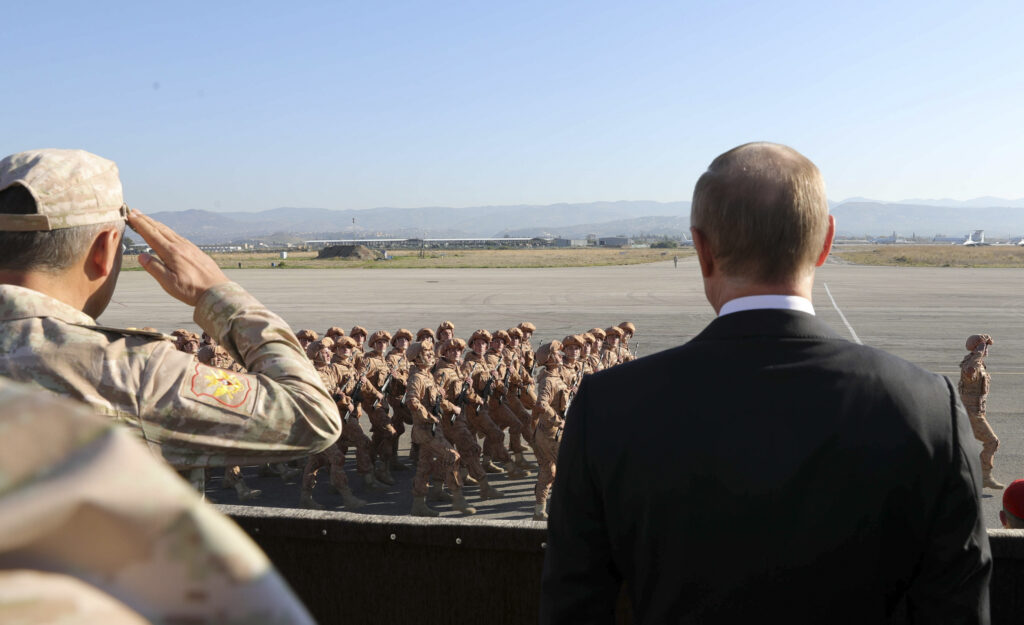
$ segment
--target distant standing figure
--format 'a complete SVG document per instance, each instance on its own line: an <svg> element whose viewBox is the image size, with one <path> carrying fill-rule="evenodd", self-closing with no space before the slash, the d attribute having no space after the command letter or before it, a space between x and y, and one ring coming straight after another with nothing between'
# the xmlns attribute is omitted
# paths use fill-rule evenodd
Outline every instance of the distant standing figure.
<svg viewBox="0 0 1024 625"><path fill-rule="evenodd" d="M678 256L676 255L674 255L673 260L674 264L674 268L677 268L678 266Z"/></svg>
<svg viewBox="0 0 1024 625"><path fill-rule="evenodd" d="M983 361L987 354L988 346L995 343L988 334L975 334L967 338L966 348L970 353L960 362L961 374L958 389L961 400L966 408L975 438L982 444L981 461L983 476L983 484L984 488L1003 489L1004 485L995 480L991 475L994 464L993 459L1000 442L986 418L986 401L990 386L990 377Z"/></svg>

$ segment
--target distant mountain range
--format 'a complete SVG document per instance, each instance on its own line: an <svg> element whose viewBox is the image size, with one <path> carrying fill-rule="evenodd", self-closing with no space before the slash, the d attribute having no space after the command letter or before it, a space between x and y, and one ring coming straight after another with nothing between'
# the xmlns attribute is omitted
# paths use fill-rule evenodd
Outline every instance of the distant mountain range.
<svg viewBox="0 0 1024 625"><path fill-rule="evenodd" d="M359 210L335 210L319 208L277 208L264 211L219 213L200 210L153 213L154 217L195 242L205 244L258 239L294 243L312 239L380 238L537 237L583 238L590 233L599 236L688 236L690 202L618 201L568 204L464 207L386 208ZM910 200L888 203L859 198L830 203L839 235L854 236L898 234L904 236L960 235L982 228L990 238L1024 235L1024 199L981 198L965 201L941 200Z"/></svg>

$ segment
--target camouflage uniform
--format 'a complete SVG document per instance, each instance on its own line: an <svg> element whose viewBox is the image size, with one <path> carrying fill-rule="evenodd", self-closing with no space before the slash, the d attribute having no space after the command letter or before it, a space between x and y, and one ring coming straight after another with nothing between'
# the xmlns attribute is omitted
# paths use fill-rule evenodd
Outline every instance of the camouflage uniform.
<svg viewBox="0 0 1024 625"><path fill-rule="evenodd" d="M547 364L538 379L539 390L537 402L533 410L533 414L538 423L534 438L534 448L539 464L538 478L535 488L535 520L547 520L546 505L555 477L561 429L564 425L565 412L567 408L569 389L565 383L556 361L550 355L560 347L557 340L538 349L537 362Z"/></svg>
<svg viewBox="0 0 1024 625"><path fill-rule="evenodd" d="M203 364L177 350L162 334L101 327L88 315L47 295L18 286L0 284L0 374L88 403L94 410L129 426L170 464L177 468L258 464L263 462L293 458L324 449L337 438L341 425L331 399L286 323L233 282L209 288L198 300L193 318L236 359L247 364L252 374L232 373Z"/></svg>
<svg viewBox="0 0 1024 625"><path fill-rule="evenodd" d="M502 429L491 419L487 406L487 398L482 405L467 404L467 420L478 436L484 436L483 452L487 457L512 465L508 449L504 446L504 435ZM502 381L496 372L492 375L493 369L485 355L481 355L471 351L465 356L463 368L476 368L472 376L474 392L482 398L486 395L492 397L503 389ZM470 339L470 347L477 340L484 340L489 343L492 335L486 330L478 330ZM484 461L484 468L494 472L503 472L496 467L488 467L489 461Z"/></svg>
<svg viewBox="0 0 1024 625"><path fill-rule="evenodd" d="M460 455L444 436L440 417L433 412L438 405L440 410L452 412L456 407L443 397L429 371L433 363L433 341L428 339L422 342L413 343L409 348L409 358L414 363L409 377L404 403L413 416L412 440L420 445L420 457L412 487L414 501L411 513L415 516L438 516L437 512L428 507L425 500L428 493L428 480L431 475L440 475L454 498L457 493L461 499L461 486L456 469ZM440 491L439 482L433 490Z"/></svg>
<svg viewBox="0 0 1024 625"><path fill-rule="evenodd" d="M457 416L451 411L445 412L442 422L445 438L453 443L460 456L460 464L465 467L468 473L480 486L481 499L501 497L488 483L487 475L480 462L482 449L477 443L476 436L470 431L467 419L466 406L482 404L482 400L473 390L472 377L467 384L466 378L472 374L472 365L465 369L460 369L457 363L442 357L435 370L434 377L438 387L446 398L462 408L462 412ZM445 342L441 350L442 356L449 349L465 349L465 343L460 338ZM465 388L465 399L460 405L457 400Z"/></svg>
<svg viewBox="0 0 1024 625"><path fill-rule="evenodd" d="M394 485L394 480L390 474L389 466L394 450L394 438L397 433L388 414L388 405L381 390L391 372L384 353L372 348L360 361L358 366L359 372L367 378L365 385L377 393L363 392L362 409L367 413L371 426L371 455L375 457L375 475L377 479L389 485ZM379 341L390 342L391 335L383 330L374 333L369 342L371 348Z"/></svg>
<svg viewBox="0 0 1024 625"><path fill-rule="evenodd" d="M403 328L399 328L392 339L391 343L394 348L387 354L387 362L389 367L394 373L394 378L387 392L387 401L392 410L392 416L391 423L395 430L395 434L393 438L393 453L390 460L390 470L407 471L408 467L398 460L398 448L401 436L406 430L406 425L412 425L412 416L402 402L405 394L410 367L404 348L400 349L394 347L402 338L410 342L413 338L410 332Z"/></svg>
<svg viewBox="0 0 1024 625"><path fill-rule="evenodd" d="M10 574L12 569L32 569L32 585L14 608L28 611L34 604L47 607L45 619L18 622L50 622L116 623L133 621L107 620L105 613L85 612L81 620L57 619L90 608L66 582L59 586L60 597L47 596L47 588L61 577L77 578L119 601L150 623L313 623L312 619L257 546L238 527L205 502L123 428L91 413L86 407L0 379L0 570L0 620L15 621L7 593L17 591Z"/></svg>
<svg viewBox="0 0 1024 625"><path fill-rule="evenodd" d="M608 369L620 363L619 356L618 343L622 335L622 330L615 325L605 330L605 340L600 360L602 369Z"/></svg>
<svg viewBox="0 0 1024 625"><path fill-rule="evenodd" d="M960 364L961 374L958 386L960 398L967 411L975 438L983 445L980 456L983 475L983 486L990 488L1000 489L1005 486L996 481L991 475L994 465L994 456L999 446L999 441L986 417L986 402L990 387L990 378L983 360L987 354L987 346L994 343L989 335L982 334L969 337L966 344L969 354L963 358Z"/></svg>
<svg viewBox="0 0 1024 625"><path fill-rule="evenodd" d="M488 415L494 423L503 429L508 429L509 435L509 450L516 455L516 461L526 451L522 441L523 425L520 419L508 405L508 399L520 380L513 367L506 363L504 356L504 348L496 349L493 340L486 356L489 367L497 372L501 383L495 382L495 391L490 396L485 406ZM500 331L495 334L495 339L508 343L508 337L506 332Z"/></svg>
<svg viewBox="0 0 1024 625"><path fill-rule="evenodd" d="M617 355L620 363L628 362L635 359L633 352L629 350L628 342L635 334L636 330L635 326L632 322L626 321L619 324L618 327L622 332L622 336Z"/></svg>

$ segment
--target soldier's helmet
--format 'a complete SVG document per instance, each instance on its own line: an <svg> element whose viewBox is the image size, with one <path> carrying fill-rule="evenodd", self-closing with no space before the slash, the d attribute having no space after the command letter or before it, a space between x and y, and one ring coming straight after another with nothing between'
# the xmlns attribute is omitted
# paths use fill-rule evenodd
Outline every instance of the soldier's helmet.
<svg viewBox="0 0 1024 625"><path fill-rule="evenodd" d="M536 362L545 365L553 358L556 353L562 351L562 345L558 340L554 340L544 344L536 351Z"/></svg>
<svg viewBox="0 0 1024 625"><path fill-rule="evenodd" d="M336 338L341 336L345 336L345 331L341 327L337 326L333 326L326 329L325 336L332 338Z"/></svg>
<svg viewBox="0 0 1024 625"><path fill-rule="evenodd" d="M968 337L966 341L966 347L967 351L975 351L978 347L990 345L994 345L994 342L990 335L986 334L975 334Z"/></svg>
<svg viewBox="0 0 1024 625"><path fill-rule="evenodd" d="M581 350L584 346L584 340L581 336L577 335L569 335L564 337L562 341L562 350L571 346L578 346Z"/></svg>
<svg viewBox="0 0 1024 625"><path fill-rule="evenodd" d="M390 333L384 330L378 330L371 335L368 341L371 347L375 345L378 341L383 340L386 342L390 342L392 337Z"/></svg>
<svg viewBox="0 0 1024 625"><path fill-rule="evenodd" d="M534 333L536 331L536 327L532 322L524 321L517 326L524 332Z"/></svg>
<svg viewBox="0 0 1024 625"><path fill-rule="evenodd" d="M484 329L479 329L473 333L469 341L470 346L478 340L483 340L488 344L492 341L492 336L490 332Z"/></svg>
<svg viewBox="0 0 1024 625"><path fill-rule="evenodd" d="M447 354L448 350L455 349L461 354L466 348L466 342L462 339L458 337L446 340L441 345L441 354Z"/></svg>
<svg viewBox="0 0 1024 625"><path fill-rule="evenodd" d="M314 362L315 366L322 367L330 363L330 357L327 352L331 350L331 344L326 342L331 340L326 336L325 338L312 341L306 348L307 357Z"/></svg>
<svg viewBox="0 0 1024 625"><path fill-rule="evenodd" d="M400 338L404 338L409 341L412 341L414 338L410 330L403 328L399 328L395 333L390 343L394 346Z"/></svg>
<svg viewBox="0 0 1024 625"><path fill-rule="evenodd" d="M433 361L433 339L428 337L420 341L415 342L410 345L407 351L407 356L408 360L418 365L430 365Z"/></svg>
<svg viewBox="0 0 1024 625"><path fill-rule="evenodd" d="M301 329L295 336L300 340L314 341L318 339L318 335L315 331L308 329Z"/></svg>
<svg viewBox="0 0 1024 625"><path fill-rule="evenodd" d="M578 336L580 336L588 345L594 344L597 340L591 332L586 332Z"/></svg>
<svg viewBox="0 0 1024 625"><path fill-rule="evenodd" d="M511 342L510 337L507 331L503 330L496 330L492 336L492 340L499 340L503 341L505 345L509 345Z"/></svg>
<svg viewBox="0 0 1024 625"><path fill-rule="evenodd" d="M419 330L416 335L416 341L422 341L424 337L428 337L434 340L435 336L434 331L429 328L424 327Z"/></svg>
<svg viewBox="0 0 1024 625"><path fill-rule="evenodd" d="M617 325L625 334L632 336L635 334L636 328L633 322L625 321Z"/></svg>
<svg viewBox="0 0 1024 625"><path fill-rule="evenodd" d="M606 333L603 329L595 327L588 331L590 334L595 337L596 341L603 341L606 337Z"/></svg>
<svg viewBox="0 0 1024 625"><path fill-rule="evenodd" d="M512 327L507 330L507 334L509 335L510 339L514 339L522 341L524 337L522 330L517 327Z"/></svg>
<svg viewBox="0 0 1024 625"><path fill-rule="evenodd" d="M613 337L613 336L621 338L623 335L622 329L617 326L611 326L605 330L605 338L606 340Z"/></svg>
<svg viewBox="0 0 1024 625"><path fill-rule="evenodd" d="M349 336L342 336L335 341L334 346L335 351L338 351L342 349L347 348L353 349L357 346L357 342Z"/></svg>
<svg viewBox="0 0 1024 625"><path fill-rule="evenodd" d="M443 320L439 325L436 332L437 335L440 335L441 331L446 329L451 331L454 333L455 326L452 322L448 320Z"/></svg>
<svg viewBox="0 0 1024 625"><path fill-rule="evenodd" d="M349 336L353 338L360 336L367 337L368 333L366 329L358 325L353 327L349 333Z"/></svg>

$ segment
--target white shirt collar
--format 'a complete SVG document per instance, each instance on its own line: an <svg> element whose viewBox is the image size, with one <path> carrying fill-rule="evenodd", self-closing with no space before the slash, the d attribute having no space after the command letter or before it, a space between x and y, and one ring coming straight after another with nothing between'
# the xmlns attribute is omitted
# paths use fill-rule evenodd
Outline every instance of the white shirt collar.
<svg viewBox="0 0 1024 625"><path fill-rule="evenodd" d="M811 301L800 296L788 295L757 295L737 298L726 302L721 308L719 312L720 317L728 314L742 311L764 309L782 309L799 311L812 315L816 315Z"/></svg>

